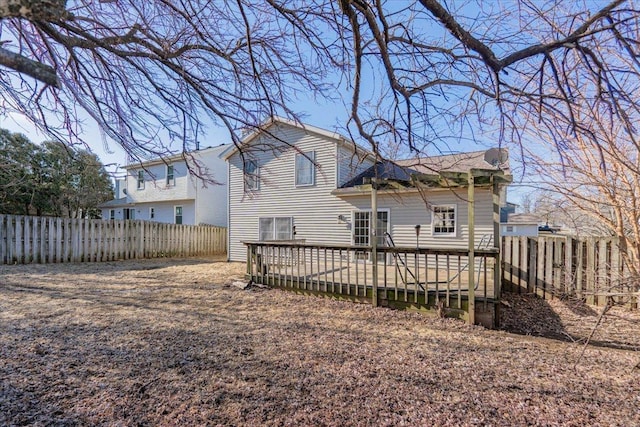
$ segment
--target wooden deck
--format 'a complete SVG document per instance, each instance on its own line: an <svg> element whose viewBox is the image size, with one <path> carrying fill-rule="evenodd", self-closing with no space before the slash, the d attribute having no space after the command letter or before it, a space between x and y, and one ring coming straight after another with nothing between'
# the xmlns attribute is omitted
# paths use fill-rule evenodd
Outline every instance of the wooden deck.
<svg viewBox="0 0 640 427"><path fill-rule="evenodd" d="M468 251L462 250L451 250L420 248L378 248L378 262L374 264L371 248L350 246L324 246L286 243L262 242L247 243L247 276L255 282L306 293L320 294L400 308L435 309L460 317L478 302L487 310L489 304L494 304L499 295L499 278L495 276L497 251L492 250L476 251L472 267ZM473 268L472 279L469 269Z"/></svg>

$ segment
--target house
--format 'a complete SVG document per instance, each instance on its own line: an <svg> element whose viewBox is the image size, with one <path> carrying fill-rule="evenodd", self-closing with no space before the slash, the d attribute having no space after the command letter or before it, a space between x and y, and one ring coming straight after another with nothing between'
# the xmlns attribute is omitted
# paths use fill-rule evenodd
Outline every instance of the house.
<svg viewBox="0 0 640 427"><path fill-rule="evenodd" d="M103 219L135 219L178 224L206 224L226 226L228 209L227 204L226 163L218 156L230 146L222 145L199 150L185 155L178 155L163 159L156 159L139 164L125 166L126 178L116 181L116 198L99 206ZM194 171L201 175L216 181L207 182L189 172Z"/></svg>
<svg viewBox="0 0 640 427"><path fill-rule="evenodd" d="M510 213L505 221L501 225L501 236L537 237L540 220L536 215L530 214L520 214Z"/></svg>
<svg viewBox="0 0 640 427"><path fill-rule="evenodd" d="M548 221L549 217L548 215L539 215L535 213L520 213L518 214L509 214L507 222L501 224L501 235L506 236L531 237L535 237L552 234L555 234L562 231L566 234L567 231L565 227L557 225L549 225Z"/></svg>
<svg viewBox="0 0 640 427"><path fill-rule="evenodd" d="M500 221L501 223L505 223L508 221L509 215L514 215L518 206L517 204L510 202L507 201L504 206L500 206Z"/></svg>
<svg viewBox="0 0 640 427"><path fill-rule="evenodd" d="M495 150L392 162L376 162L373 155L340 135L323 129L274 117L256 131L246 136L238 147L232 146L220 156L228 162L229 201L228 256L231 261L246 261L246 249L242 241L296 240L311 244L369 246L370 232L372 178L377 178L378 244L390 244L383 237L388 232L396 246L468 248L467 176L477 170L479 184L475 191L475 245L488 243L496 228L493 215L496 190L504 195L503 187L511 180L505 150Z"/></svg>

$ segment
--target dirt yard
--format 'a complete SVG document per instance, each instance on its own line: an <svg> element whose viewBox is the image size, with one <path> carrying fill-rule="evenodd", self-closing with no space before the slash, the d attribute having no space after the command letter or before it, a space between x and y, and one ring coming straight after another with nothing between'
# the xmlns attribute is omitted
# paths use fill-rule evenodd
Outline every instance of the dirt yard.
<svg viewBox="0 0 640 427"><path fill-rule="evenodd" d="M537 304L522 296L510 299L502 320L510 328L523 333L555 335L568 341L527 336L467 326L460 322L271 290L252 288L241 290L228 284L231 277L240 277L245 267L211 260L175 259L93 264L0 266L0 425L189 425L481 425L510 426L514 425L623 426L640 425L640 363L638 316L622 310L605 320L603 331L580 359L581 341L597 317L597 311L560 302Z"/></svg>

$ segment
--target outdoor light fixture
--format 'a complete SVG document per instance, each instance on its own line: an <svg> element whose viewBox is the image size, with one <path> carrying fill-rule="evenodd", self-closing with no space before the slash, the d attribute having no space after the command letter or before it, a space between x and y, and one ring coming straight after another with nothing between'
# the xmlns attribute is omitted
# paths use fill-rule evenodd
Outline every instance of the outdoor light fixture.
<svg viewBox="0 0 640 427"><path fill-rule="evenodd" d="M421 226L422 225L418 224L413 228L415 229L416 239L416 248L420 247L419 246L419 238L421 227Z"/></svg>
<svg viewBox="0 0 640 427"><path fill-rule="evenodd" d="M346 223L347 221L347 219L345 215L340 214L339 216L338 214L338 223Z"/></svg>

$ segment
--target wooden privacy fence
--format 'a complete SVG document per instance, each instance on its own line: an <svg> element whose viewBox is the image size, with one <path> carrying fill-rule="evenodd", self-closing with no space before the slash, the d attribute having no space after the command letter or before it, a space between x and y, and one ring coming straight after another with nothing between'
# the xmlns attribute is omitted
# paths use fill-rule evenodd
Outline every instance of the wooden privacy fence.
<svg viewBox="0 0 640 427"><path fill-rule="evenodd" d="M150 258L172 256L190 256L219 254L226 252L226 228L222 227L167 224L137 220L98 220L6 215L0 215L0 264L33 263L96 262L138 258Z"/></svg>
<svg viewBox="0 0 640 427"><path fill-rule="evenodd" d="M609 297L618 302L623 302L633 308L637 308L639 285L638 280L631 279L629 271L623 260L616 238L597 238L575 239L569 236L513 237L502 237L503 273L502 283L504 292L534 293L543 298L548 299L558 296L570 296L585 300L589 304L604 305Z"/></svg>

